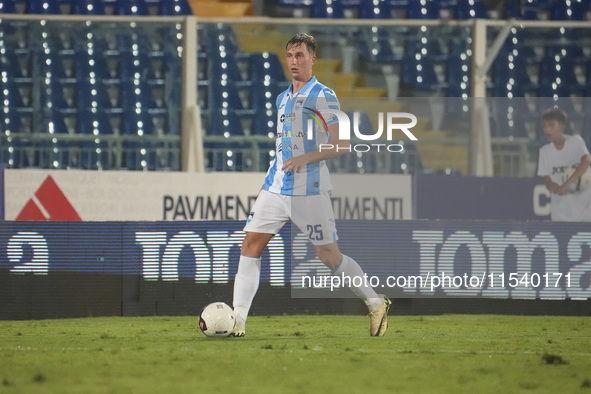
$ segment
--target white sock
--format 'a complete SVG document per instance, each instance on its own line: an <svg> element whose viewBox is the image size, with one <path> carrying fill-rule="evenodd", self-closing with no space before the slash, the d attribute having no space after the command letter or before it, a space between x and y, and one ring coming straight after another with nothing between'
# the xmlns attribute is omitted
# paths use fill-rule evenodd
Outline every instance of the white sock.
<svg viewBox="0 0 591 394"><path fill-rule="evenodd" d="M260 277L261 263L261 258L255 258L242 255L240 257L238 269L234 282L233 305L237 325L244 328L245 324L252 301L258 289Z"/></svg>
<svg viewBox="0 0 591 394"><path fill-rule="evenodd" d="M382 305L382 300L370 285L365 283L361 286L351 286L350 288L353 292L356 295L364 301L370 311ZM342 260L337 268L333 271L333 275L344 276L353 278L354 277L359 277L363 278L364 272L357 262L351 258L345 255L344 254Z"/></svg>

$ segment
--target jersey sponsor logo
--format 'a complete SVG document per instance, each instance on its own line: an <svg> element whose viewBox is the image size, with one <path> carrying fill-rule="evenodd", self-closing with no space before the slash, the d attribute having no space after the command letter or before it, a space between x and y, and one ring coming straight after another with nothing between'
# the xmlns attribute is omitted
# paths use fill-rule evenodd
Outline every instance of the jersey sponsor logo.
<svg viewBox="0 0 591 394"><path fill-rule="evenodd" d="M305 136L304 131L294 132L290 130L288 131L281 131L277 133L277 137L280 138L288 138L292 137L301 138Z"/></svg>
<svg viewBox="0 0 591 394"><path fill-rule="evenodd" d="M287 121L291 121L295 120L296 114L294 113L285 113L280 116L280 122L283 123Z"/></svg>

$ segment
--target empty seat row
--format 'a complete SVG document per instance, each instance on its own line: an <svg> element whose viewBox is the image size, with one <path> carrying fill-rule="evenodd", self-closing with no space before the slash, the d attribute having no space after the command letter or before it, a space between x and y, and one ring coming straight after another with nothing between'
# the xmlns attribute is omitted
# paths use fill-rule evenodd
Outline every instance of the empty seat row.
<svg viewBox="0 0 591 394"><path fill-rule="evenodd" d="M404 17L411 19L438 19L450 16L456 19L463 20L480 18L485 19L490 18L490 13L479 0L277 0L278 6L310 10L310 16L317 18L343 18L350 15L366 19L388 19L400 15L397 11L402 10ZM509 0L505 5L501 18L514 18L528 20L546 19L561 20L586 20L591 3L586 0ZM353 13L345 12L353 9ZM445 17L442 11L446 10Z"/></svg>
<svg viewBox="0 0 591 394"><path fill-rule="evenodd" d="M151 8L157 9L157 14L172 16L192 15L192 10L187 1L188 0L160 0L156 1L136 0L71 0L64 1L56 0L28 0L24 1L14 0L0 0L0 13L17 13L21 10L28 14L61 14L65 11L71 14L84 15L106 15L108 7L113 7L116 14L120 15L137 16L147 16L152 15ZM18 7L21 5L25 7Z"/></svg>

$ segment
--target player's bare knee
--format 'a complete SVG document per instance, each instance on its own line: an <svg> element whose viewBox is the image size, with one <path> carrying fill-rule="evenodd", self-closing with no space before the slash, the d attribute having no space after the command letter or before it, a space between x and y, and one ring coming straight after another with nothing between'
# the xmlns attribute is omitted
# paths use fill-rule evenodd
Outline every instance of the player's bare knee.
<svg viewBox="0 0 591 394"><path fill-rule="evenodd" d="M273 234L252 233L248 232L242 243L241 254L246 256L253 257L257 258L261 256L264 249L267 245Z"/></svg>

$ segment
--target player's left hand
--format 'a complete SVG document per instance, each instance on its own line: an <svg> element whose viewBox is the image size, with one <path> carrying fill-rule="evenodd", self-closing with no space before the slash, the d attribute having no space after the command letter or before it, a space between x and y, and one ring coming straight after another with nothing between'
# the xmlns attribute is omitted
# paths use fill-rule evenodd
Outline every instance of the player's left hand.
<svg viewBox="0 0 591 394"><path fill-rule="evenodd" d="M566 194L568 187L565 183L557 188L555 193L559 195L563 195Z"/></svg>
<svg viewBox="0 0 591 394"><path fill-rule="evenodd" d="M308 163L304 155L300 155L302 156L293 157L288 159L283 163L282 170L286 173L295 172L299 173Z"/></svg>

